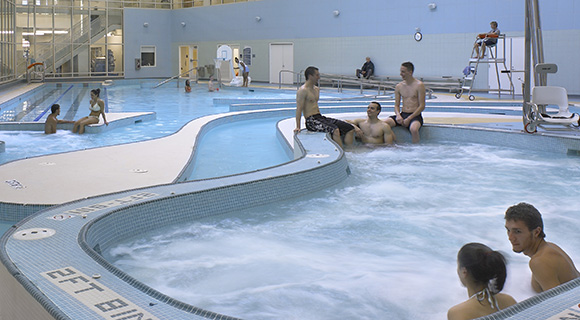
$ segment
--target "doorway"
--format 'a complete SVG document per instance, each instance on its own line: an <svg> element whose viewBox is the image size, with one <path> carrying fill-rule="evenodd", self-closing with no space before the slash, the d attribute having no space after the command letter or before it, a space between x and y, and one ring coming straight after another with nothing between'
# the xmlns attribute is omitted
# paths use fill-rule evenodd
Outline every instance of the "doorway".
<svg viewBox="0 0 580 320"><path fill-rule="evenodd" d="M294 84L294 74L290 72L279 72L283 70L294 71L293 44L291 43L270 43L270 58L269 65L270 72L269 79L269 83L274 84Z"/></svg>
<svg viewBox="0 0 580 320"><path fill-rule="evenodd" d="M188 45L184 46L179 46L179 69L180 77L184 78L197 79L198 55L198 49L197 45Z"/></svg>

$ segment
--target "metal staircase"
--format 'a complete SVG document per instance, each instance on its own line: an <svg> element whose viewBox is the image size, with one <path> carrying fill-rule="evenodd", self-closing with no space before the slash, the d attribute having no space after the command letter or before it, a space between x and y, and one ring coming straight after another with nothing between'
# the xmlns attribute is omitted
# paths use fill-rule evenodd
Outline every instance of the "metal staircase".
<svg viewBox="0 0 580 320"><path fill-rule="evenodd" d="M109 18L109 24L107 27L104 18L100 16L92 20L85 19L75 24L72 28L68 29L68 34L58 34L54 35L54 46L46 46L41 50L37 50L34 55L36 61L44 62L46 71L56 73L56 69L71 60L83 50L87 50L87 44L94 43L106 35L107 30L113 30L121 27L122 23L122 17L110 15ZM58 44L67 44L66 46L58 48ZM72 41L72 45L68 45Z"/></svg>

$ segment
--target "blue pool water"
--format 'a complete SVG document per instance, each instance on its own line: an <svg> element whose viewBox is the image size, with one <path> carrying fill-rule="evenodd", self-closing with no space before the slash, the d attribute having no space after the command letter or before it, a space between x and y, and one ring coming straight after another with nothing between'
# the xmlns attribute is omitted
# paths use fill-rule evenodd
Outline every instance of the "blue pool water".
<svg viewBox="0 0 580 320"><path fill-rule="evenodd" d="M579 235L580 214L577 209L577 191L580 186L580 159L576 157L538 153L480 145L461 145L454 143L407 145L378 149L357 149L347 155L352 174L345 182L327 190L302 198L193 222L189 225L171 226L120 244L104 255L117 266L148 285L179 300L213 311L248 319L445 319L448 308L468 298L465 288L461 287L456 271L456 253L466 242L481 242L503 252L508 260L508 278L504 291L520 301L534 295L530 287L530 274L527 257L513 253L505 232L503 215L508 206L524 201L534 204L543 214L547 240L561 245L579 265L580 261Z"/></svg>
<svg viewBox="0 0 580 320"><path fill-rule="evenodd" d="M214 99L237 99L241 101L245 99L286 99L295 98L295 91L274 91L222 90L210 93L204 85L195 86L190 94L183 92L183 88L176 88L174 84L169 84L156 89L144 88L137 84L117 85L106 87L109 112L156 112L156 120L144 122L98 134L77 135L61 129L54 135L46 135L41 132L0 131L0 141L6 141L6 151L0 154L0 164L27 157L138 141L162 137L174 133L191 120L207 115L228 112L230 106L223 104L214 104ZM78 84L68 91L68 84L55 89L54 84L48 84L47 87L14 105L0 107L0 121L7 121L22 113L24 109L32 109L22 121L35 117L48 107L60 96L61 114L60 119L78 119L88 114L89 92L93 87L84 87ZM43 122L47 114L39 121ZM104 90L100 94L104 96Z"/></svg>
<svg viewBox="0 0 580 320"><path fill-rule="evenodd" d="M189 180L203 179L229 175L256 170L281 164L292 160L286 154L276 135L276 123L281 119L277 118L262 119L245 121L216 127L208 132L203 138L199 147L196 151L196 159L194 168Z"/></svg>

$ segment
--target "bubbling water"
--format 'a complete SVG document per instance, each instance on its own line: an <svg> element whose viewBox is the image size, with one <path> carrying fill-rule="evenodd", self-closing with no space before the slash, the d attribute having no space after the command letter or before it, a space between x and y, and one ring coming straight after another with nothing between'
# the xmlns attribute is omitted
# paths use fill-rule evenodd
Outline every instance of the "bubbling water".
<svg viewBox="0 0 580 320"><path fill-rule="evenodd" d="M367 150L358 148L347 154L352 174L346 181L333 188L302 198L196 221L186 226L170 226L149 235L122 243L105 254L115 265L151 287L184 302L216 312L248 319L444 319L448 308L467 299L466 289L461 287L456 271L456 253L467 242L481 242L504 253L508 261L508 278L504 291L520 301L533 295L527 257L512 252L505 232L503 215L508 206L523 201L532 203L543 213L547 240L561 245L574 260L580 261L580 248L569 245L580 241L576 227L580 222L580 214L575 207L577 190L580 186L580 160L576 157L536 153L479 145L460 145L454 143L407 145Z"/></svg>

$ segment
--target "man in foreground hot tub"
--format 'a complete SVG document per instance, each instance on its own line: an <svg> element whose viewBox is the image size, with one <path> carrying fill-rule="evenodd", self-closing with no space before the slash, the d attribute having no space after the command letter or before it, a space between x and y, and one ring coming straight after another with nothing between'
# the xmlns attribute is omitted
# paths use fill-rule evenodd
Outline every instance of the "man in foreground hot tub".
<svg viewBox="0 0 580 320"><path fill-rule="evenodd" d="M544 240L545 236L541 214L535 207L530 204L523 202L508 208L505 214L505 227L514 252L523 253L530 257L529 266L532 272L531 286L537 292L542 292L555 287L559 285L580 277L580 274L576 268L571 258L557 245Z"/></svg>

